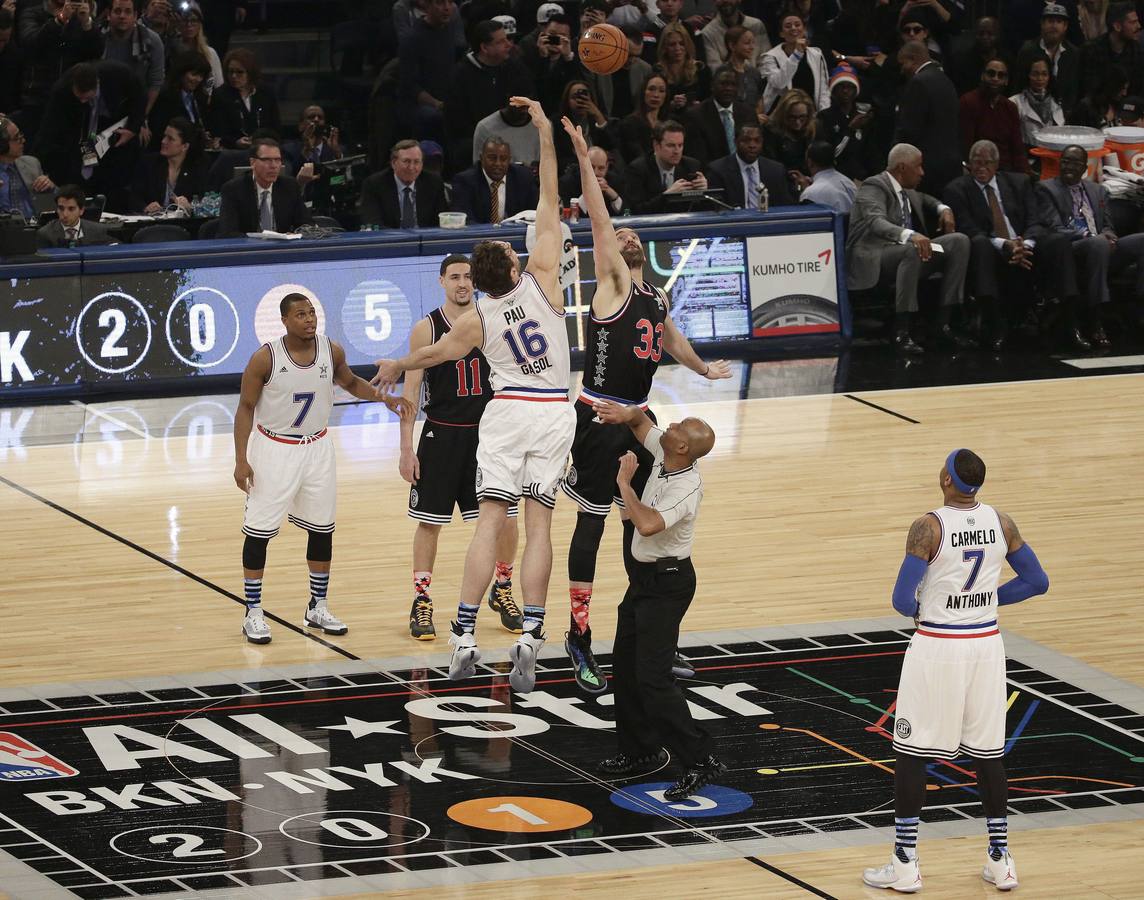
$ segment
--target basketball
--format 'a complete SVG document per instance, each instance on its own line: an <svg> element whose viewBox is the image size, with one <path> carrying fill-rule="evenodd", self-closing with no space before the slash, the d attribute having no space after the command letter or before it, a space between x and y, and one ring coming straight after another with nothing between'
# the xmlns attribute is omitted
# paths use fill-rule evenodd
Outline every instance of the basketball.
<svg viewBox="0 0 1144 900"><path fill-rule="evenodd" d="M578 48L580 57L585 67L596 74L607 75L614 73L624 66L627 61L629 54L627 37L617 27L607 24L591 26L580 38Z"/></svg>

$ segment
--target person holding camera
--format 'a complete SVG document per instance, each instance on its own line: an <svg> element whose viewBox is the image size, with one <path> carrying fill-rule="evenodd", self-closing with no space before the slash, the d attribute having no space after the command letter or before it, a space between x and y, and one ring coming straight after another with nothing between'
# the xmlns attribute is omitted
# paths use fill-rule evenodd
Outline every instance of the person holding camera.
<svg viewBox="0 0 1144 900"><path fill-rule="evenodd" d="M338 128L329 125L323 107L315 104L304 108L298 127L299 137L285 141L282 145L283 157L303 189L303 200L308 201L315 199L313 195L321 176L320 164L340 159L343 155Z"/></svg>
<svg viewBox="0 0 1144 900"><path fill-rule="evenodd" d="M579 75L579 66L572 42L573 18L561 13L550 16L538 36L535 48L524 53L524 59L530 70L538 92L537 96L546 114L552 117L558 112L564 86Z"/></svg>
<svg viewBox="0 0 1144 900"><path fill-rule="evenodd" d="M665 197L687 191L704 191L708 188L707 180L696 159L684 155L685 127L671 119L657 122L653 134L652 153L635 160L628 168L628 199L632 214L659 214L668 210L668 201Z"/></svg>
<svg viewBox="0 0 1144 900"><path fill-rule="evenodd" d="M103 37L94 23L92 5L88 0L45 0L41 3L20 4L17 26L18 42L28 56L28 70L24 74L25 78L21 108L21 126L30 135L36 135L44 108L52 88L64 73L77 63L99 59L103 51Z"/></svg>

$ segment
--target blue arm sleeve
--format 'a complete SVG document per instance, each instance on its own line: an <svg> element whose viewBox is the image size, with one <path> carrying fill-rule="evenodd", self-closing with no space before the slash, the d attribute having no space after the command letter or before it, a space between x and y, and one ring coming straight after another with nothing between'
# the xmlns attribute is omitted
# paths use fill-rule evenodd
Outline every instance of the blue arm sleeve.
<svg viewBox="0 0 1144 900"><path fill-rule="evenodd" d="M900 568L893 592L892 601L894 608L903 615L909 617L914 617L918 611L918 603L916 597L917 590L927 571L927 562L912 554L906 554Z"/></svg>
<svg viewBox="0 0 1144 900"><path fill-rule="evenodd" d="M1049 585L1049 579L1032 549L1028 544L1024 544L1016 551L1005 557L1018 576L1003 585L998 589L998 605L1003 606L1013 604L1047 592Z"/></svg>

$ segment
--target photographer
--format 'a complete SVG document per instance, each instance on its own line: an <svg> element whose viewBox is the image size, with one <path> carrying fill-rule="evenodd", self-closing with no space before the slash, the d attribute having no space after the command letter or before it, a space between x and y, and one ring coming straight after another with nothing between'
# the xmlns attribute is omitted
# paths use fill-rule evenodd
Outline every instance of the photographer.
<svg viewBox="0 0 1144 900"><path fill-rule="evenodd" d="M22 126L29 135L35 135L46 102L53 86L66 71L79 62L99 59L103 51L103 37L93 21L92 4L86 0L44 0L40 3L21 4L18 16L18 42L28 56L28 69L25 73L22 107Z"/></svg>
<svg viewBox="0 0 1144 900"><path fill-rule="evenodd" d="M293 138L283 143L282 148L283 157L303 189L303 200L312 200L316 182L321 178L319 164L343 158L338 129L328 125L323 107L311 104L304 109L298 125L299 138Z"/></svg>
<svg viewBox="0 0 1144 900"><path fill-rule="evenodd" d="M525 61L530 70L538 92L537 96L548 117L554 116L559 108L561 95L567 82L578 76L579 68L572 43L573 19L560 13L549 17L538 37L534 51L524 53Z"/></svg>

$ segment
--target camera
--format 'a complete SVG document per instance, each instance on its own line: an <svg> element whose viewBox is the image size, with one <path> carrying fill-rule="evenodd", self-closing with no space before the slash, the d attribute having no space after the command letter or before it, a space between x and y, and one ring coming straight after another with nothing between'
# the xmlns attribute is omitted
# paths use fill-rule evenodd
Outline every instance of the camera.
<svg viewBox="0 0 1144 900"><path fill-rule="evenodd" d="M545 43L552 45L560 45L560 35L548 34L544 36Z"/></svg>
<svg viewBox="0 0 1144 900"><path fill-rule="evenodd" d="M313 138L317 140L322 140L327 139L330 135L330 126L325 124L315 125L313 131Z"/></svg>

